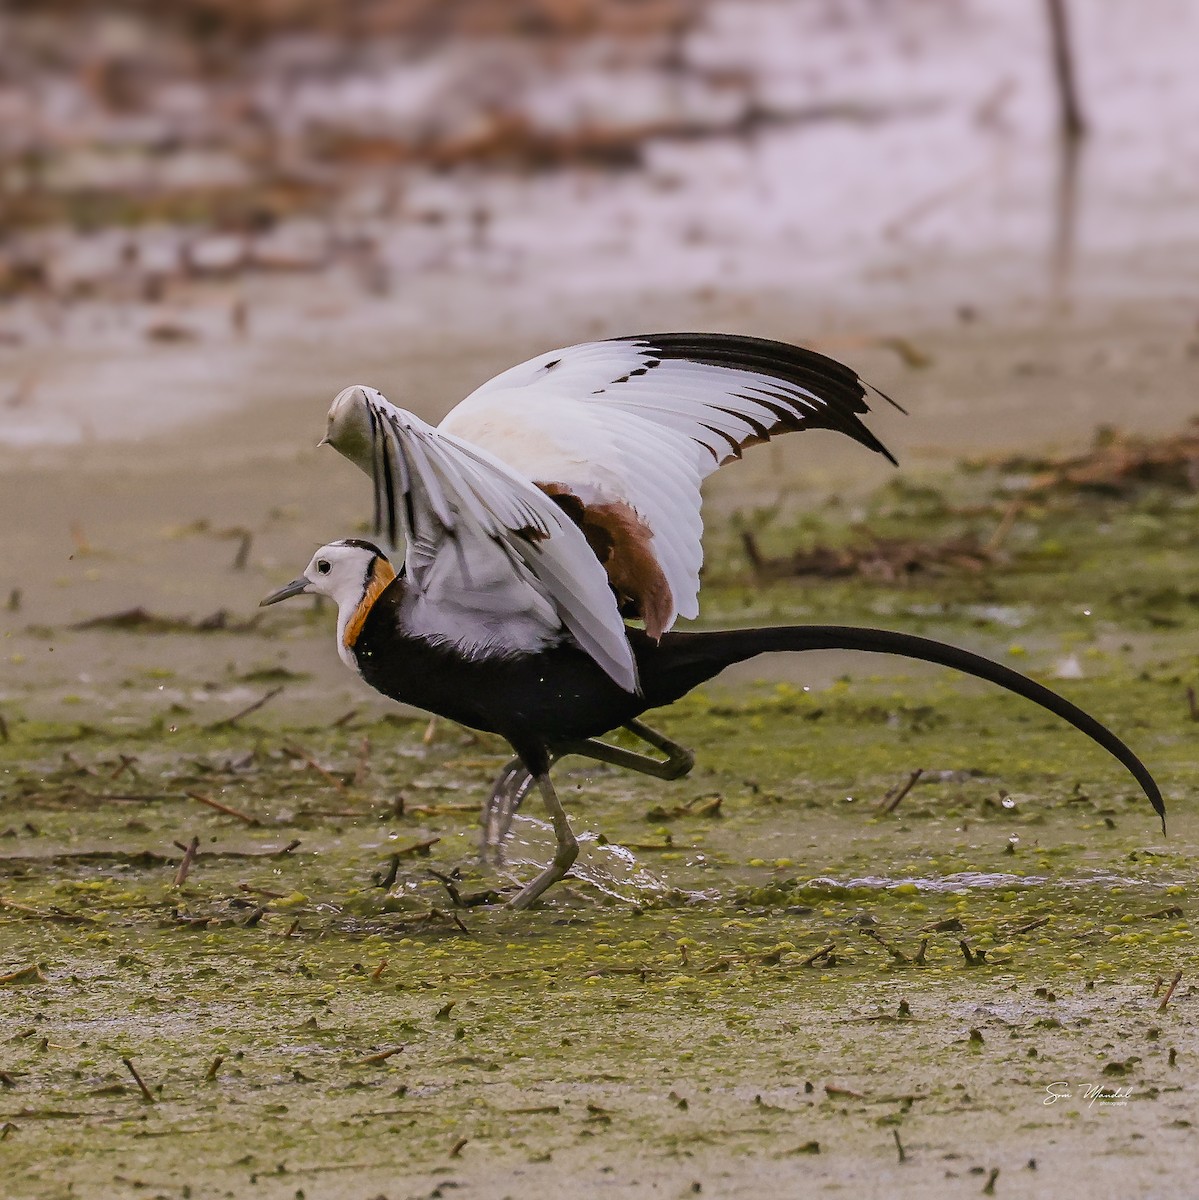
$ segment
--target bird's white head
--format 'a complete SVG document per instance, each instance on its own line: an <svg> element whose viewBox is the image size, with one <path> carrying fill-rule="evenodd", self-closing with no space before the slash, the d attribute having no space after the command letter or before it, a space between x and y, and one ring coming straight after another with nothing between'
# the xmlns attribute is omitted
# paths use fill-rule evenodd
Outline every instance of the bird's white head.
<svg viewBox="0 0 1199 1200"><path fill-rule="evenodd" d="M314 594L328 596L338 605L338 646L342 657L353 666L353 647L374 603L397 575L387 557L372 543L357 539L344 539L324 546L316 552L302 575L262 600L259 607L268 606L297 595Z"/></svg>
<svg viewBox="0 0 1199 1200"><path fill-rule="evenodd" d="M330 444L347 458L367 471L371 471L373 438L372 421L367 401L383 399L378 391L363 385L353 385L342 390L333 401L328 414L326 435L320 444Z"/></svg>

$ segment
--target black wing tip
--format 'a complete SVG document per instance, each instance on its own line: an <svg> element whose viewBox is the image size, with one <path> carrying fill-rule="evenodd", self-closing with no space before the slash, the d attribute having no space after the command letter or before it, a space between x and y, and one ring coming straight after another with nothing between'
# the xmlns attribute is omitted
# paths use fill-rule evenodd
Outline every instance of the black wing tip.
<svg viewBox="0 0 1199 1200"><path fill-rule="evenodd" d="M814 414L808 417L808 428L826 427L842 433L883 456L894 466L899 466L897 458L863 423L859 417L871 410L866 401L866 392L873 392L906 416L906 410L880 389L864 382L851 367L821 352L792 343L744 334L697 332L672 332L668 333L628 335L608 340L642 346L662 359L684 360L727 369L756 371L818 395L826 406L823 420Z"/></svg>
<svg viewBox="0 0 1199 1200"><path fill-rule="evenodd" d="M910 415L908 410L901 405L889 395L873 384L862 381L865 388L877 395L904 416Z"/></svg>

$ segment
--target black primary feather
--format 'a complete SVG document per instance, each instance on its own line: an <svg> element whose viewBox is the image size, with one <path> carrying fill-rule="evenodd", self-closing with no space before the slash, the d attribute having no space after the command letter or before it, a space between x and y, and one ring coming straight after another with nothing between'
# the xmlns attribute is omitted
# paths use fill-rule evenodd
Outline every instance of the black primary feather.
<svg viewBox="0 0 1199 1200"><path fill-rule="evenodd" d="M787 343L749 336L708 333L666 333L622 337L610 340L637 345L661 360L687 361L711 367L754 372L816 396L821 405L820 409L797 408L795 396L786 390L747 397L758 402L774 401L785 406L779 413L780 421L772 433L809 428L825 428L842 433L898 465L892 453L859 419L871 410L865 399L868 390L873 391L902 413L903 409L884 393L864 383L851 368L821 353Z"/></svg>

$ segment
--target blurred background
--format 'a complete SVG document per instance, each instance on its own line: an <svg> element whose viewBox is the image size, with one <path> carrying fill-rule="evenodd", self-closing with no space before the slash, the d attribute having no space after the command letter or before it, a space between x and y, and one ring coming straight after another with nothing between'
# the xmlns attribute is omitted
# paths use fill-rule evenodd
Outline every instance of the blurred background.
<svg viewBox="0 0 1199 1200"><path fill-rule="evenodd" d="M0 21L0 586L24 599L6 628L23 638L31 615L49 626L132 604L178 612L249 611L265 587L294 574L317 543L351 532L369 512L366 483L334 455L314 450L332 394L359 380L433 420L493 372L541 350L596 336L691 327L752 333L805 343L842 358L902 402L911 416L879 411L874 425L910 468L967 453L1089 444L1099 425L1164 433L1190 420L1199 372L1199 8L1185 0L1064 4L1079 110L1075 129L1064 128L1049 0L174 0L9 0ZM713 481L712 512L879 484L886 468L830 436L818 434L762 449Z"/></svg>

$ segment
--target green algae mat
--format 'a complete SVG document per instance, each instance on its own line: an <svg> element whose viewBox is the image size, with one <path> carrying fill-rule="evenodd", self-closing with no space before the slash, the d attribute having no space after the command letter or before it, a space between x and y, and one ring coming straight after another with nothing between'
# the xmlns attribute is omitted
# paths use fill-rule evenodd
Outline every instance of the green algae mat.
<svg viewBox="0 0 1199 1200"><path fill-rule="evenodd" d="M766 511L717 522L710 539L705 619L714 625L802 620L876 624L958 641L1043 678L1124 736L1157 775L1170 806L1168 835L1123 770L1064 722L998 690L894 659L782 660L690 696L654 722L699 753L693 775L669 785L565 759L555 776L584 848L574 877L525 915L489 903L551 853L552 836L535 809L518 817L505 865L480 865L476 850L478 805L506 756L500 743L402 712L278 696L303 682L286 670L248 670L276 640L313 640L335 654L328 613L281 614L255 627L157 625L143 612L81 632L19 625L12 654L98 637L125 648L144 676L170 681L171 701L132 685L100 713L35 685L0 709L0 1193L7 1197L316 1197L801 1196L1048 1196L1193 1196L1197 962L1192 927L1199 831L1194 798L1199 617L1193 536L1199 504L1185 473L1109 445L1088 465L994 464L883 491L860 505L821 503L800 520ZM208 659L240 661L260 700L203 722L182 697L209 679Z"/></svg>

